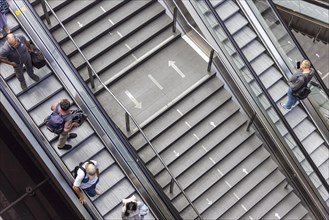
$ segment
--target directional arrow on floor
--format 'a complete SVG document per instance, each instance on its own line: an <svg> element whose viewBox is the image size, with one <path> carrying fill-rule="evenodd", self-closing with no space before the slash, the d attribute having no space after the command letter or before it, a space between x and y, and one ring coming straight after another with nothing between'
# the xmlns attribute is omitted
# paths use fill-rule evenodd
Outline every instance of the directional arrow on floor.
<svg viewBox="0 0 329 220"><path fill-rule="evenodd" d="M182 78L185 78L185 76L183 72L175 65L175 61L168 61L168 67L172 67Z"/></svg>
<svg viewBox="0 0 329 220"><path fill-rule="evenodd" d="M278 219L282 219L281 218L278 213L275 213L275 215Z"/></svg>
<svg viewBox="0 0 329 220"><path fill-rule="evenodd" d="M248 174L247 170L244 168L243 167L242 171L247 174Z"/></svg>
<svg viewBox="0 0 329 220"><path fill-rule="evenodd" d="M125 91L126 94L135 105L135 108L137 108L141 109L142 107L142 102L138 102L128 90Z"/></svg>

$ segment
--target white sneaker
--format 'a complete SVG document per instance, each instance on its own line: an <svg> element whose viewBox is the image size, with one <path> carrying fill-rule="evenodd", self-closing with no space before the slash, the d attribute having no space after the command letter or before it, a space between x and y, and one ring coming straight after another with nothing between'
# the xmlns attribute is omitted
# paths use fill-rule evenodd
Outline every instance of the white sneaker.
<svg viewBox="0 0 329 220"><path fill-rule="evenodd" d="M100 195L101 193L101 191L100 190L96 188L95 191L96 191L96 195Z"/></svg>
<svg viewBox="0 0 329 220"><path fill-rule="evenodd" d="M288 111L288 112L292 110L292 108L288 108L287 109L286 104L280 103L280 104L284 109Z"/></svg>
<svg viewBox="0 0 329 220"><path fill-rule="evenodd" d="M291 109L295 107L299 104L299 101L297 101L291 108Z"/></svg>

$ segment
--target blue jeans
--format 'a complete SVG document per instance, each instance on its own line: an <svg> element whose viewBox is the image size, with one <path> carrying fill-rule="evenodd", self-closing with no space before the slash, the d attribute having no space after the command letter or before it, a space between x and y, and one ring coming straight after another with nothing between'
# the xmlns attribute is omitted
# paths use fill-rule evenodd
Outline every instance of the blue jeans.
<svg viewBox="0 0 329 220"><path fill-rule="evenodd" d="M97 182L98 184L99 178L98 179L98 180L93 185L88 188L84 189L85 191L90 197L94 197L96 194L96 190L95 190Z"/></svg>
<svg viewBox="0 0 329 220"><path fill-rule="evenodd" d="M288 90L287 96L288 94L288 100L286 104L286 108L290 109L293 105L295 105L298 100L298 98L296 98L296 97L292 95L292 91L290 87Z"/></svg>

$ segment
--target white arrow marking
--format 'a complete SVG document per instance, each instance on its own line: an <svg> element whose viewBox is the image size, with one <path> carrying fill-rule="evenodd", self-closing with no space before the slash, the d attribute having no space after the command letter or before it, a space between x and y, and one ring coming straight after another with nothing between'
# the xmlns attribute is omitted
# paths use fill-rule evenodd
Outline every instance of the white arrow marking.
<svg viewBox="0 0 329 220"><path fill-rule="evenodd" d="M291 44L290 40L289 42L288 40L288 44Z"/></svg>
<svg viewBox="0 0 329 220"><path fill-rule="evenodd" d="M101 6L100 7L100 8L105 14L106 10Z"/></svg>
<svg viewBox="0 0 329 220"><path fill-rule="evenodd" d="M275 213L275 215L278 219L282 219L281 218L278 213Z"/></svg>
<svg viewBox="0 0 329 220"><path fill-rule="evenodd" d="M148 76L155 85L161 90L163 90L163 88L160 84L159 81L158 83L156 79L155 81L155 78L150 74L148 74Z"/></svg>
<svg viewBox="0 0 329 220"><path fill-rule="evenodd" d="M191 127L191 126L186 120L185 123L190 129Z"/></svg>
<svg viewBox="0 0 329 220"><path fill-rule="evenodd" d="M206 200L209 205L213 204L212 203L212 200L211 202L208 198Z"/></svg>
<svg viewBox="0 0 329 220"><path fill-rule="evenodd" d="M215 129L216 126L214 122L210 122L210 125L214 127Z"/></svg>
<svg viewBox="0 0 329 220"><path fill-rule="evenodd" d="M320 56L317 52L315 55L319 58Z"/></svg>
<svg viewBox="0 0 329 220"><path fill-rule="evenodd" d="M126 94L135 105L135 108L137 108L141 109L142 107L142 103L137 101L132 95L129 91L126 90L125 92Z"/></svg>
<svg viewBox="0 0 329 220"><path fill-rule="evenodd" d="M183 113L178 109L177 110L177 111L182 117Z"/></svg>
<svg viewBox="0 0 329 220"><path fill-rule="evenodd" d="M216 163L210 156L209 159L214 163L212 164L216 164Z"/></svg>
<svg viewBox="0 0 329 220"><path fill-rule="evenodd" d="M217 170L223 177L223 173L218 169Z"/></svg>
<svg viewBox="0 0 329 220"><path fill-rule="evenodd" d="M78 24L80 28L83 27L83 23L82 25L78 20L77 24Z"/></svg>
<svg viewBox="0 0 329 220"><path fill-rule="evenodd" d="M248 174L247 170L244 168L243 167L242 171L247 174Z"/></svg>
<svg viewBox="0 0 329 220"><path fill-rule="evenodd" d="M201 147L206 151L204 152L208 152L208 150L206 149L207 148L202 145Z"/></svg>
<svg viewBox="0 0 329 220"><path fill-rule="evenodd" d="M242 204L241 203L241 207L247 212L248 211L246 207Z"/></svg>
<svg viewBox="0 0 329 220"><path fill-rule="evenodd" d="M168 61L168 67L172 67L182 78L185 78L185 76L181 70L175 65L175 61Z"/></svg>
<svg viewBox="0 0 329 220"><path fill-rule="evenodd" d="M195 133L193 134L196 139L199 140L199 138Z"/></svg>
<svg viewBox="0 0 329 220"><path fill-rule="evenodd" d="M250 220L254 220L250 215L249 218Z"/></svg>
<svg viewBox="0 0 329 220"><path fill-rule="evenodd" d="M174 150L173 152L177 158L179 155L179 153Z"/></svg>
<svg viewBox="0 0 329 220"><path fill-rule="evenodd" d="M114 25L114 22L110 19L108 19L109 22L113 25Z"/></svg>

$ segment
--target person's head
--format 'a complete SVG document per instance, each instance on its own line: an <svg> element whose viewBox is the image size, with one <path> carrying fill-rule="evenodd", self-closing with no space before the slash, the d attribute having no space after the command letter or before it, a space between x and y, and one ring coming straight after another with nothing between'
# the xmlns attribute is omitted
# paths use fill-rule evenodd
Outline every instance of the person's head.
<svg viewBox="0 0 329 220"><path fill-rule="evenodd" d="M70 106L70 101L67 99L62 99L60 103L60 108L64 111L65 111L69 110Z"/></svg>
<svg viewBox="0 0 329 220"><path fill-rule="evenodd" d="M311 64L309 60L303 60L300 66L301 69L309 69L311 66Z"/></svg>
<svg viewBox="0 0 329 220"><path fill-rule="evenodd" d="M9 33L7 36L7 41L10 46L14 48L17 48L19 44L19 42L15 35L13 33Z"/></svg>
<svg viewBox="0 0 329 220"><path fill-rule="evenodd" d="M97 169L94 164L88 163L87 163L85 168L86 172L86 174L90 180L95 178L96 177L96 173Z"/></svg>
<svg viewBox="0 0 329 220"><path fill-rule="evenodd" d="M137 203L132 201L125 204L126 208L125 216L129 216L130 213L136 211L137 209Z"/></svg>

